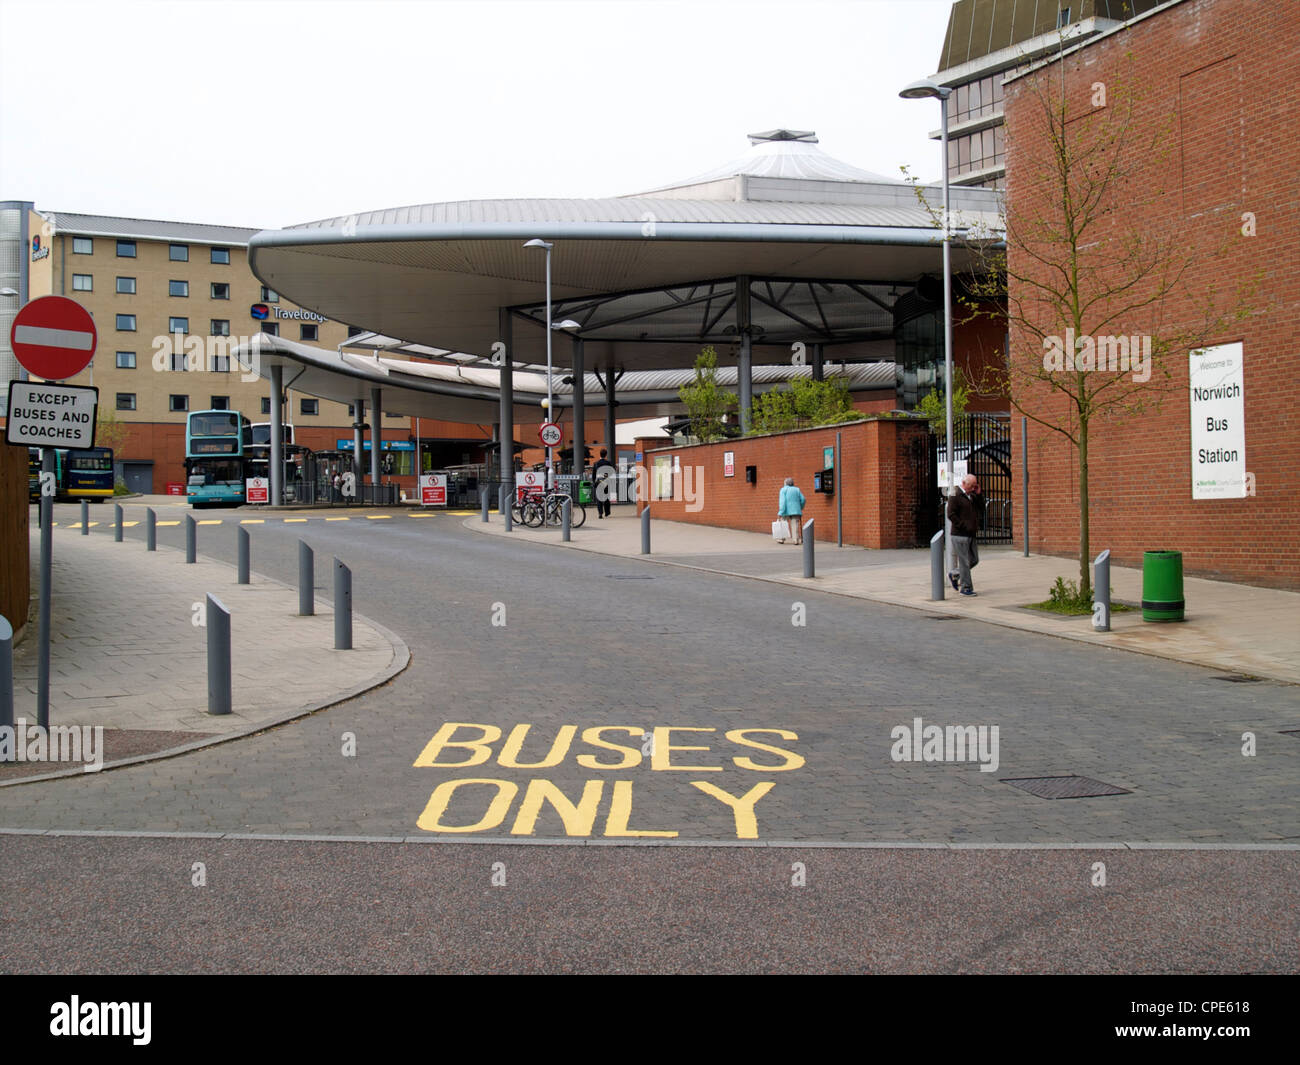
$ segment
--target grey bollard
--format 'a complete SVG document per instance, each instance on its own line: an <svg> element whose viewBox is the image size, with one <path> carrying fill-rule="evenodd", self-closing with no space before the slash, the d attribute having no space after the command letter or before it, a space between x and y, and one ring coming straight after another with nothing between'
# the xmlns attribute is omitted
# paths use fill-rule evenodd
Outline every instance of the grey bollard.
<svg viewBox="0 0 1300 1065"><path fill-rule="evenodd" d="M508 532L512 532L513 518L511 505L511 501L503 486L502 493L502 505L501 512L503 517L505 530Z"/></svg>
<svg viewBox="0 0 1300 1065"><path fill-rule="evenodd" d="M230 614L223 604L212 595L208 593L206 602L208 697L208 714L213 715L229 715L232 711L231 660L231 633Z"/></svg>
<svg viewBox="0 0 1300 1065"><path fill-rule="evenodd" d="M120 504L115 504L115 534L114 536L115 542L123 542L123 511Z"/></svg>
<svg viewBox="0 0 1300 1065"><path fill-rule="evenodd" d="M299 543L299 616L314 616L314 558L312 549L300 538Z"/></svg>
<svg viewBox="0 0 1300 1065"><path fill-rule="evenodd" d="M12 658L13 630L8 620L0 614L0 727L12 727L14 723L13 663Z"/></svg>
<svg viewBox="0 0 1300 1065"><path fill-rule="evenodd" d="M156 512L151 508L147 508L146 523L146 543L148 551L156 551Z"/></svg>
<svg viewBox="0 0 1300 1065"><path fill-rule="evenodd" d="M237 531L238 565L238 572L237 583L246 585L250 583L250 536L247 529L240 527Z"/></svg>
<svg viewBox="0 0 1300 1065"><path fill-rule="evenodd" d="M571 539L572 500L569 497L562 501L562 541L568 543Z"/></svg>
<svg viewBox="0 0 1300 1065"><path fill-rule="evenodd" d="M651 554L650 515L650 509L647 505L643 510L640 517L641 525L641 553L647 555Z"/></svg>
<svg viewBox="0 0 1300 1065"><path fill-rule="evenodd" d="M84 499L81 502L81 535L88 535L89 527L89 508L88 501Z"/></svg>
<svg viewBox="0 0 1300 1065"><path fill-rule="evenodd" d="M489 523L489 491L486 485L480 488L481 517L482 523Z"/></svg>
<svg viewBox="0 0 1300 1065"><path fill-rule="evenodd" d="M946 582L944 548L944 534L942 529L935 533L930 542L931 580L931 600L942 602L945 598L945 586Z"/></svg>
<svg viewBox="0 0 1300 1065"><path fill-rule="evenodd" d="M1110 552L1107 548L1094 560L1094 592L1092 625L1095 631L1106 632L1110 631L1111 600L1110 577Z"/></svg>
<svg viewBox="0 0 1300 1065"><path fill-rule="evenodd" d="M192 516L186 516L186 564L192 564L196 562L196 549L197 527L195 520Z"/></svg>
<svg viewBox="0 0 1300 1065"><path fill-rule="evenodd" d="M352 649L352 593L351 570L335 557L334 565L334 649Z"/></svg>
<svg viewBox="0 0 1300 1065"><path fill-rule="evenodd" d="M809 519L802 527L803 565L803 578L813 578L815 574L815 562L814 558L815 544L815 519Z"/></svg>

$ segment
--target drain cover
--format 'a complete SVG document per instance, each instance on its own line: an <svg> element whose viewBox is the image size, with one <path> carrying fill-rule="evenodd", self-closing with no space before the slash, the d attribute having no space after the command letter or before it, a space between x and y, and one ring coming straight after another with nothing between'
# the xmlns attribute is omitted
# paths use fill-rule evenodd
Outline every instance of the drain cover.
<svg viewBox="0 0 1300 1065"><path fill-rule="evenodd" d="M1074 775L1038 778L1004 779L1003 782L1045 799L1061 799L1130 794L1128 790L1086 777Z"/></svg>

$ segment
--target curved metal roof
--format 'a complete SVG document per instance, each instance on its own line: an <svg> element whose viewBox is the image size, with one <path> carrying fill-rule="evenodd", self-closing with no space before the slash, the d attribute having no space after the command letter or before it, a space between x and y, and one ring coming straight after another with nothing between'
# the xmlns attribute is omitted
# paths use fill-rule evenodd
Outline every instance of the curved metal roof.
<svg viewBox="0 0 1300 1065"><path fill-rule="evenodd" d="M605 318L586 346L589 365L647 369L690 366L701 343L715 341L724 320L737 332L733 307L721 303L719 313L682 320L679 297L662 292L748 276L761 280L905 284L940 269L941 245L933 220L910 185L877 177L832 159L798 133L779 140L765 133L747 156L658 195L596 199L516 199L422 204L342 216L257 234L249 243L249 265L262 282L300 305L330 318L420 344L486 356L500 337L499 309L538 306L544 300L545 253L522 245L533 237L551 241L552 294L554 302L653 292L665 306L628 306ZM756 340L753 361L789 362L791 341L848 344L836 358L881 358L876 341L890 312L879 292L862 290L863 310L875 317L868 328L846 329L827 315L819 326L802 313L778 330L774 319L755 330L778 342L766 348ZM995 228L998 195L987 190L961 190L953 205L969 226ZM517 362L545 362L545 329L530 322L515 323L512 359ZM637 328L611 329L609 318L639 323ZM969 265L960 249L952 249L955 270Z"/></svg>

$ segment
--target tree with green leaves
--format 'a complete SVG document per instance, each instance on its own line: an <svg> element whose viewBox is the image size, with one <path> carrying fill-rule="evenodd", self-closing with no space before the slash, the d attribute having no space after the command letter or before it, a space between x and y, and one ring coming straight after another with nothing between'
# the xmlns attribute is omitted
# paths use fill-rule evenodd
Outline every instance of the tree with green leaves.
<svg viewBox="0 0 1300 1065"><path fill-rule="evenodd" d="M719 384L717 378L717 352L712 346L705 346L695 360L695 376L693 382L680 388L679 395L690 419L691 435L706 443L726 436L723 418L736 404L736 397Z"/></svg>
<svg viewBox="0 0 1300 1065"><path fill-rule="evenodd" d="M937 387L920 398L916 410L928 419L931 431L941 437L946 437L946 406L944 393ZM952 399L954 419L960 418L965 412L969 399L970 389L960 368L954 366L954 385Z"/></svg>
<svg viewBox="0 0 1300 1065"><path fill-rule="evenodd" d="M770 390L755 397L752 407L752 433L778 432L823 425L836 424L860 419L864 416L852 406L852 399L845 381L837 377L818 381L807 377L796 377L791 380L788 387Z"/></svg>

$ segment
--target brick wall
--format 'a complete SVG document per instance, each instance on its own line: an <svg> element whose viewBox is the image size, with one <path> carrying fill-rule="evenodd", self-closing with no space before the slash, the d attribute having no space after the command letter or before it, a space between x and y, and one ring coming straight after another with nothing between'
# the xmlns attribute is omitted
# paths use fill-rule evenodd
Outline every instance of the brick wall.
<svg viewBox="0 0 1300 1065"><path fill-rule="evenodd" d="M1111 235L1130 229L1192 251L1195 259L1176 292L1151 309L1120 312L1105 333L1170 336L1197 323L1207 302L1222 308L1242 305L1236 288L1253 280L1260 283L1242 318L1220 328L1203 342L1244 344L1245 468L1255 475L1256 496L1237 500L1192 500L1187 345L1170 353L1165 387L1153 372L1142 413L1109 416L1092 424L1089 460L1091 558L1107 547L1119 563L1139 563L1144 549L1181 549L1189 573L1275 587L1300 589L1300 532L1288 516L1296 446L1300 441L1296 339L1300 332L1300 188L1297 183L1300 152L1294 116L1300 112L1300 24L1294 4L1262 4L1247 0L1185 0L1063 60L1066 112L1084 128L1098 84L1106 85L1112 110L1126 84L1138 91L1132 128L1145 167L1115 201ZM1021 456L1017 425L1013 484L1019 489L1024 462L1029 462L1030 549L1065 556L1078 555L1080 491L1077 456L1058 433L1030 421L1028 454ZM1008 197L1012 219L1048 211L1053 182L1040 179L1041 111L1035 88L1048 83L1061 94L1062 63L1052 63L1041 74L1006 85ZM1016 402L1027 412L1056 425L1071 425L1069 407L1042 385L1014 384ZM1013 329L1013 360L1017 366L1042 365L1041 338ZM1243 234L1244 213L1253 214L1257 235ZM1011 304L1032 294L1012 281ZM1023 507L1016 506L1016 540L1022 537Z"/></svg>
<svg viewBox="0 0 1300 1065"><path fill-rule="evenodd" d="M836 492L842 496L843 542L873 548L916 547L914 507L916 500L914 468L908 450L912 439L924 439L929 432L924 420L881 418L832 427L758 436L711 444L666 449L658 440L638 440L637 451L644 456L640 478L648 491L654 517L768 534L777 514L779 493L786 477L792 477L807 499L803 519L814 518L817 540L837 540L837 496L813 493L813 473L823 468L823 449L835 445L837 430L842 436L840 461L836 474ZM670 459L681 471L674 475L674 499L655 499L653 469L656 457ZM734 452L735 476L724 476L724 453ZM746 483L746 466L756 466L756 483Z"/></svg>

